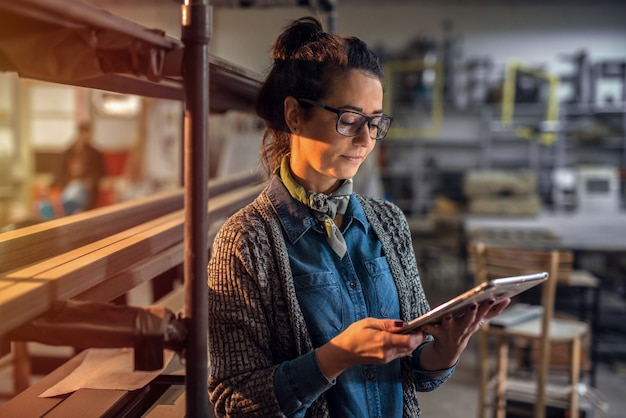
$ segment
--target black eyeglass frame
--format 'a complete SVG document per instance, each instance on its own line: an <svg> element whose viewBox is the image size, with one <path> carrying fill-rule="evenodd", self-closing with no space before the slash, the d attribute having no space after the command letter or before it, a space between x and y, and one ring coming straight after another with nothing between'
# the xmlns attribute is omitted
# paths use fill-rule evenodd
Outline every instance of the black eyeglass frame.
<svg viewBox="0 0 626 418"><path fill-rule="evenodd" d="M353 110L343 110L334 108L324 104L309 99L299 98L298 102L316 106L328 111L335 113L337 115L336 130L340 135L348 137L354 137L360 134L365 124L367 124L370 138L377 141L384 139L388 132L393 121L393 117L384 114L373 116L368 116ZM358 115L363 118L363 122L354 134L347 134L340 131L339 127L339 123L343 114L350 113ZM377 128L376 132L380 132L380 128L379 125L371 125L371 121L378 118L386 118L389 122L386 130L381 137L372 137L371 132L371 127L373 126Z"/></svg>

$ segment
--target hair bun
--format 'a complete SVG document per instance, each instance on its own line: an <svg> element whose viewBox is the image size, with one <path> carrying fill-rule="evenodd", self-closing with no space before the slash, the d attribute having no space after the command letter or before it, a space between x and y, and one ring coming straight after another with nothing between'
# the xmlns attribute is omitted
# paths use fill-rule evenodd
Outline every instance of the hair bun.
<svg viewBox="0 0 626 418"><path fill-rule="evenodd" d="M298 52L302 47L308 44L314 43L327 36L320 22L315 18L308 16L299 19L290 24L277 39L273 47L273 59L289 59L297 58Z"/></svg>

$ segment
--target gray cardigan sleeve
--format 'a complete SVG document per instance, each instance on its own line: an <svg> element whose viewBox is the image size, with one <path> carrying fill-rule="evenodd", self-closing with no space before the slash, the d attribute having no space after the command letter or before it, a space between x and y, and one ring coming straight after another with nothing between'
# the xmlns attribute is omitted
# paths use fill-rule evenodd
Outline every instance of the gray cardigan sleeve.
<svg viewBox="0 0 626 418"><path fill-rule="evenodd" d="M215 238L208 268L209 395L218 416L243 417L259 416L264 417L283 416L278 403L273 382L275 370L281 362L293 359L313 350L304 319L298 304L281 227L265 194L261 193L255 201L228 219ZM307 411L317 417L328 416L325 400L321 397Z"/></svg>
<svg viewBox="0 0 626 418"><path fill-rule="evenodd" d="M215 411L217 416L243 417L255 416L278 417L282 416L274 394L273 375L276 367L271 350L271 334L263 305L263 298L258 275L250 261L257 256L253 253L265 245L257 247L251 243L247 233L235 218L226 223L216 237L208 269L208 297L209 315L208 322L209 344L209 390L211 402L215 405Z"/></svg>

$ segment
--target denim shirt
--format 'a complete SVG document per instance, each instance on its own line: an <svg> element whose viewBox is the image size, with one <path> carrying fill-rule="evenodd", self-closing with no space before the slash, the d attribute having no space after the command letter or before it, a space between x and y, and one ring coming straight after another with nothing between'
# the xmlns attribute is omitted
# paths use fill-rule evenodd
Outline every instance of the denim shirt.
<svg viewBox="0 0 626 418"><path fill-rule="evenodd" d="M356 197L352 196L341 227L349 251L341 260L327 243L325 232L303 205L292 198L280 182L274 182L268 191L268 195L282 223L297 295L314 347L321 346L346 329L351 323L367 317L398 319L400 309L396 288L379 240L370 226ZM403 409L400 360L396 360L384 365L355 365L346 370L334 382L329 382L321 371L314 351L284 363L279 366L274 377L277 398L286 416L303 417L309 405L325 392L332 416L351 417L401 417ZM454 368L436 372L422 371L419 362L419 355L423 345L414 352L415 379L420 381L422 386L435 388L449 377Z"/></svg>

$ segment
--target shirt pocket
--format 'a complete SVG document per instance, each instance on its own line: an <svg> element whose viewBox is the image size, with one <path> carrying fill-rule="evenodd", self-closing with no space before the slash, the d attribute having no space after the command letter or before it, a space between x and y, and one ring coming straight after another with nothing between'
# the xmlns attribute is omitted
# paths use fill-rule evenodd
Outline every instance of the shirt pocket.
<svg viewBox="0 0 626 418"><path fill-rule="evenodd" d="M301 308L308 328L315 344L323 344L338 334L344 328L344 305L340 285L336 276L331 272L320 272L311 274L298 276L294 276L294 281L298 300Z"/></svg>
<svg viewBox="0 0 626 418"><path fill-rule="evenodd" d="M369 275L370 279L374 285L374 293L377 297L379 313L384 318L399 318L400 312L398 295L395 283L392 276L386 257L383 256L364 262Z"/></svg>

